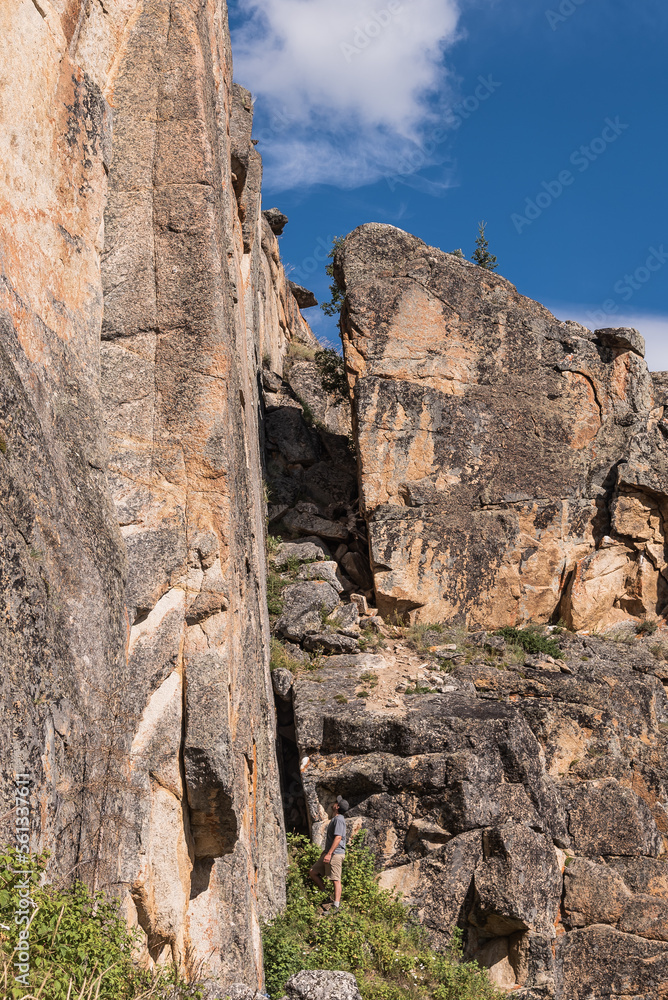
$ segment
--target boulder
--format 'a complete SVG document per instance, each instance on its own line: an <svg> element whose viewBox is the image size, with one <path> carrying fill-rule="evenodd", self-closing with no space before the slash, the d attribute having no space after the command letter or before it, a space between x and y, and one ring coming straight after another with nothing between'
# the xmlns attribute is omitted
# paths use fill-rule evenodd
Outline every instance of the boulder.
<svg viewBox="0 0 668 1000"><path fill-rule="evenodd" d="M329 553L326 547L319 539L313 540L306 540L299 542L284 542L279 545L273 557L273 561L278 569L284 569L292 559L301 562L310 562L314 560L323 562L329 558Z"/></svg>
<svg viewBox="0 0 668 1000"><path fill-rule="evenodd" d="M300 972L290 978L286 986L286 994L283 1000L361 1000L355 977L348 973L337 971L309 971Z"/></svg>
<svg viewBox="0 0 668 1000"><path fill-rule="evenodd" d="M273 670L271 674L272 684L275 694L284 701L290 701L292 689L294 682L294 677L291 671L286 668L280 667Z"/></svg>
<svg viewBox="0 0 668 1000"><path fill-rule="evenodd" d="M267 222L273 234L277 236L281 235L288 222L288 217L277 208L275 207L263 211L262 214L264 218Z"/></svg>
<svg viewBox="0 0 668 1000"><path fill-rule="evenodd" d="M298 579L309 580L326 580L340 595L346 588L344 584L336 562L332 561L325 561L321 562L308 564L301 567L298 574Z"/></svg>
<svg viewBox="0 0 668 1000"><path fill-rule="evenodd" d="M303 641L304 648L309 651L313 652L320 650L330 654L353 654L359 650L359 645L356 639L336 632L329 631L318 633L310 633L306 635Z"/></svg>
<svg viewBox="0 0 668 1000"><path fill-rule="evenodd" d="M569 1000L607 1000L630 997L634 1000L656 1000L668 992L668 949L659 942L648 941L636 936L626 934L605 925L594 925L558 938L556 957L562 971L562 995Z"/></svg>
<svg viewBox="0 0 668 1000"><path fill-rule="evenodd" d="M617 924L631 898L631 894L622 877L612 869L580 858L570 859L564 873L564 908L568 922L572 928L594 924Z"/></svg>
<svg viewBox="0 0 668 1000"><path fill-rule="evenodd" d="M642 358L645 358L645 341L638 331L632 328L619 328L613 329L607 328L595 331L595 337L605 346L610 347L618 351L632 351Z"/></svg>
<svg viewBox="0 0 668 1000"><path fill-rule="evenodd" d="M283 523L288 530L297 534L314 535L330 541L338 541L347 540L350 534L347 526L339 522L332 521L317 514L302 510L295 509L287 512L283 518Z"/></svg>
<svg viewBox="0 0 668 1000"><path fill-rule="evenodd" d="M356 604L352 603L348 604L342 604L334 610L330 616L330 622L336 627L346 630L350 629L358 625L360 620L359 612Z"/></svg>
<svg viewBox="0 0 668 1000"><path fill-rule="evenodd" d="M318 305L318 302L313 292L290 280L289 285L290 289L295 298L300 309L310 308Z"/></svg>
<svg viewBox="0 0 668 1000"><path fill-rule="evenodd" d="M569 814L569 828L575 849L588 856L619 855L657 857L662 849L663 842L652 813L647 804L633 791L620 785L615 778L587 782L576 786L565 786L562 790Z"/></svg>
<svg viewBox="0 0 668 1000"><path fill-rule="evenodd" d="M283 592L283 611L275 625L276 633L295 642L301 642L306 632L318 632L322 630L322 613L329 614L339 603L338 593L326 581L301 582L288 586Z"/></svg>

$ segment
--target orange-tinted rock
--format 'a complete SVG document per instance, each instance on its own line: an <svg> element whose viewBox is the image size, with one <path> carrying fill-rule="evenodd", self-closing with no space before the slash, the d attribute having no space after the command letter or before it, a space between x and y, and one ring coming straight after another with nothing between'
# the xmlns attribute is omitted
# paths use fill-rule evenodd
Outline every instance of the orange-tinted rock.
<svg viewBox="0 0 668 1000"><path fill-rule="evenodd" d="M2 512L0 540L1 647L3 654L3 734L15 733L16 765L35 778L34 847L49 847L55 869L76 872L94 885L122 885L128 918L145 931L147 952L156 961L170 958L212 980L261 982L260 921L274 914L284 897L285 851L268 660L268 622L264 592L264 516L258 386L263 356L278 373L290 339L315 344L282 268L276 238L260 211L261 161L251 141L252 105L249 93L234 85L225 2L216 0L200 9L185 0L102 4L22 1L1 8L3 141L0 180L0 489Z"/></svg>
<svg viewBox="0 0 668 1000"><path fill-rule="evenodd" d="M362 500L369 527L371 553L379 610L426 620L462 621L487 627L562 617L577 630L604 627L631 617L657 616L668 603L663 512L668 501L668 445L658 426L664 401L642 358L641 338L633 331L601 331L600 337L578 324L556 320L544 307L524 297L505 279L440 251L391 226L370 224L353 231L337 254L336 272L347 293L342 316L346 365L353 388Z"/></svg>

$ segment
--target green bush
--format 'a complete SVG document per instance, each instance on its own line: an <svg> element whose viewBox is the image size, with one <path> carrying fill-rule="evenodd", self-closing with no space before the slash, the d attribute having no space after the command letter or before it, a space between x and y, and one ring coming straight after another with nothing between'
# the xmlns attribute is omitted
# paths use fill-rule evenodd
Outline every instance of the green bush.
<svg viewBox="0 0 668 1000"><path fill-rule="evenodd" d="M0 972L0 995L11 999L38 996L50 1000L141 1000L199 1000L203 994L201 989L182 982L173 966L152 971L138 967L131 957L140 935L129 930L115 903L104 899L102 894L91 895L85 884L78 882L66 888L41 883L47 866L48 854L33 855L30 859L30 875L23 876L24 858L13 847L0 851L0 954L2 961ZM24 970L13 966L18 960L19 932L25 928L20 916L26 912L30 917L28 985L16 979ZM24 878L29 884L29 901L21 910Z"/></svg>
<svg viewBox="0 0 668 1000"><path fill-rule="evenodd" d="M320 916L319 907L325 897L308 878L308 871L321 854L320 849L303 836L289 836L290 864L287 879L287 906L285 911L264 927L263 936L266 988L271 998L283 997L287 980L302 969L347 970L355 975L364 1000L493 1000L502 996L490 983L486 973L475 964L462 961L461 934L456 930L447 954L439 954L428 947L424 930L414 921L398 896L377 886L373 854L364 845L364 833L354 836L347 849L342 878L342 901L340 910Z"/></svg>
<svg viewBox="0 0 668 1000"><path fill-rule="evenodd" d="M552 638L547 638L534 628L520 629L508 626L497 630L496 634L505 638L509 644L521 647L526 653L533 654L545 653L556 659L564 659L563 654L556 641Z"/></svg>
<svg viewBox="0 0 668 1000"><path fill-rule="evenodd" d="M334 348L326 348L316 353L315 360L323 389L327 392L335 395L340 401L345 402L349 401L349 388L343 359Z"/></svg>

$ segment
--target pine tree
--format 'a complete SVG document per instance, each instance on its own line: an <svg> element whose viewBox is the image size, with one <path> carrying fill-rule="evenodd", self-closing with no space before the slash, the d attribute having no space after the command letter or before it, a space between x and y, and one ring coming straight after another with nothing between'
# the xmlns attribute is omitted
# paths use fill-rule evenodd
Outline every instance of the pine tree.
<svg viewBox="0 0 668 1000"><path fill-rule="evenodd" d="M489 253L488 248L488 242L485 236L486 223L483 221L478 224L478 237L476 241L476 249L472 255L472 260L479 266L487 270L494 271L497 267L497 257Z"/></svg>
<svg viewBox="0 0 668 1000"><path fill-rule="evenodd" d="M344 241L344 236L335 236L332 247L328 255L332 262L326 266L326 272L328 276L334 279L330 286L330 291L332 298L327 302L321 304L321 308L326 315L331 316L339 314L341 310L345 296L334 275L334 266L333 259L337 249Z"/></svg>
<svg viewBox="0 0 668 1000"><path fill-rule="evenodd" d="M461 248L459 248L449 252L451 255L457 257L461 259L465 259L465 256Z"/></svg>

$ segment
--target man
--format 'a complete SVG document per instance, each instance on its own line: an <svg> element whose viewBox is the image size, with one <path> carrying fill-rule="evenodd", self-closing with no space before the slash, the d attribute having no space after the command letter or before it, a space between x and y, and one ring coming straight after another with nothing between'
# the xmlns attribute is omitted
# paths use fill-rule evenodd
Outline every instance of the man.
<svg viewBox="0 0 668 1000"><path fill-rule="evenodd" d="M334 888L334 907L337 911L340 905L342 885L342 866L345 855L346 839L346 825L344 817L349 808L349 804L340 794L331 808L332 818L327 828L325 848L319 860L314 864L309 873L310 877L321 890L326 892L327 888L322 876L326 876L332 881Z"/></svg>

